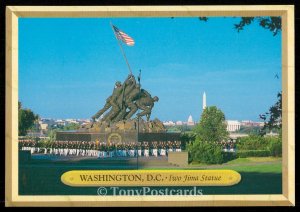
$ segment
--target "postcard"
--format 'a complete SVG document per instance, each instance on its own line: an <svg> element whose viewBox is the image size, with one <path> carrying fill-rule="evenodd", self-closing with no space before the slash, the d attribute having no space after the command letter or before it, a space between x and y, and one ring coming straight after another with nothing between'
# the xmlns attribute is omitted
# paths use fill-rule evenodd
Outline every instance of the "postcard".
<svg viewBox="0 0 300 212"><path fill-rule="evenodd" d="M6 8L6 201L6 206L251 206L255 205L286 206L295 205L294 70L294 7L290 5L272 6L126 6L63 6L58 7L42 6L10 6Z"/></svg>

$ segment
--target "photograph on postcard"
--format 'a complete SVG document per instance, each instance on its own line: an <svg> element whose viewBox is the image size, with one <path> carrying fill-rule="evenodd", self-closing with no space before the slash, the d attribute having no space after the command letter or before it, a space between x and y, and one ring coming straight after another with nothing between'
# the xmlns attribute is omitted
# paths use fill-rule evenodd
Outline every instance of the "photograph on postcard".
<svg viewBox="0 0 300 212"><path fill-rule="evenodd" d="M290 7L264 7L261 12L245 7L245 14L236 7L225 9L219 13L208 8L190 6L188 10L183 7L173 7L168 10L164 7L132 7L128 8L118 7L12 7L7 10L7 57L6 160L6 194L11 206L25 203L36 205L49 205L51 201L63 205L87 203L94 205L158 205L169 205L168 201L176 201L175 205L185 205L189 200L192 205L238 205L246 203L253 205L294 205L294 110L293 21Z"/></svg>
<svg viewBox="0 0 300 212"><path fill-rule="evenodd" d="M96 186L106 181L137 182L141 185L145 185L143 176L134 172L127 172L112 176L106 173L98 172L92 174L88 172L67 173L76 170L186 170L183 176L168 176L168 181L175 187L181 182L189 182L200 183L201 194L282 194L281 155L282 147L281 128L281 17L191 17L170 17L166 18L19 18L19 195L39 195L76 194L97 195ZM202 187L201 182L205 181L205 176L189 176L189 170L212 170L227 169L238 171L242 180L233 185ZM157 186L147 189L150 195L159 191L163 187ZM206 180L213 184L218 177L208 175ZM161 174L147 178L162 180ZM118 191L113 189L108 189L108 194Z"/></svg>

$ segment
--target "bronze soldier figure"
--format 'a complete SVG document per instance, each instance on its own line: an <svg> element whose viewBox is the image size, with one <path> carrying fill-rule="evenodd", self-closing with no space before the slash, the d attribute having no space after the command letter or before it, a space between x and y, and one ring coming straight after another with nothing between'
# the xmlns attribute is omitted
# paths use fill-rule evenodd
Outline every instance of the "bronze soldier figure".
<svg viewBox="0 0 300 212"><path fill-rule="evenodd" d="M123 110L125 109L126 111L126 108L124 108L123 101L124 100L126 91L130 89L132 84L135 84L135 80L133 75L129 74L123 85L120 86L118 95L114 96L114 94L112 95L113 97L114 106L113 104L112 107L111 111L107 114L105 116L103 119L104 121L113 122L120 121L115 119L118 114Z"/></svg>
<svg viewBox="0 0 300 212"><path fill-rule="evenodd" d="M120 81L117 81L114 88L113 93L111 96L106 99L106 103L102 109L100 110L92 117L93 121L98 118L111 107L113 111L118 111L120 109L117 103L116 102L117 98L119 97L122 92L122 85Z"/></svg>
<svg viewBox="0 0 300 212"><path fill-rule="evenodd" d="M150 94L146 91L143 88L141 91L141 96L136 102L137 107L142 110L143 110L142 112L137 114L137 116L146 116L148 122L150 119L150 118L153 106L154 106L154 102L158 102L159 98L156 96L155 96L152 98Z"/></svg>
<svg viewBox="0 0 300 212"><path fill-rule="evenodd" d="M112 115L111 121L113 122L117 122L124 119L126 115L126 110L128 107L126 103L132 94L136 89L137 84L136 83L135 77L133 75L129 75L129 76L125 82L124 81L123 94L118 97L117 102L121 109L120 110L114 117Z"/></svg>

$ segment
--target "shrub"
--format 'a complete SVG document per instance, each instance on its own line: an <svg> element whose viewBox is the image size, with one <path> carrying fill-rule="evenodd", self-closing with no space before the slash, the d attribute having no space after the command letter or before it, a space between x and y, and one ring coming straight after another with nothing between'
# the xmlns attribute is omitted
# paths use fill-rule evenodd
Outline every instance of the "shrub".
<svg viewBox="0 0 300 212"><path fill-rule="evenodd" d="M227 154L225 155L220 146L214 143L210 142L205 142L198 140L194 141L196 142L191 143L188 147L189 152L191 157L190 161L194 161L207 164L220 164L226 162L224 161L230 157Z"/></svg>
<svg viewBox="0 0 300 212"><path fill-rule="evenodd" d="M250 136L239 138L237 142L237 149L242 150L268 150L269 143L268 139L265 139L264 137L256 135L250 135Z"/></svg>
<svg viewBox="0 0 300 212"><path fill-rule="evenodd" d="M252 157L266 157L270 156L270 151L268 150L239 150L241 151L237 151L237 157L241 158Z"/></svg>
<svg viewBox="0 0 300 212"><path fill-rule="evenodd" d="M278 139L278 140L271 141L270 143L269 152L270 150L270 155L274 157L281 157L282 155L282 144L281 140Z"/></svg>
<svg viewBox="0 0 300 212"><path fill-rule="evenodd" d="M251 150L257 150L255 151L263 150L266 152L270 152L268 156L280 157L282 154L282 144L281 137L266 137L254 135L249 135L251 136L240 138L238 139L236 147L237 147L238 152L245 151L249 152ZM241 155L248 154L249 154L249 158L251 154L257 154L252 156L262 157L267 153L262 153L263 151L258 152L260 153L252 153L254 152L248 153L241 153Z"/></svg>
<svg viewBox="0 0 300 212"><path fill-rule="evenodd" d="M237 154L234 152L222 152L223 156L223 163L233 160L237 158Z"/></svg>

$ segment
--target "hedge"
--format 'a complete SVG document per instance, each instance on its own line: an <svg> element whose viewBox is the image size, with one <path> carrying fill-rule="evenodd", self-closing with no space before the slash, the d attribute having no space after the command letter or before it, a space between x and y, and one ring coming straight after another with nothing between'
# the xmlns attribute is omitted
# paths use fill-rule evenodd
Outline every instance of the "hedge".
<svg viewBox="0 0 300 212"><path fill-rule="evenodd" d="M269 149L270 151L270 155L274 157L281 157L282 155L282 143L279 141L275 141L271 142Z"/></svg>
<svg viewBox="0 0 300 212"><path fill-rule="evenodd" d="M272 149L273 143L276 143L275 145L281 145L277 143L280 143L281 143L281 138L277 137L265 137L254 135L249 135L251 136L243 137L238 139L236 145L237 149L242 150L270 150L271 147Z"/></svg>
<svg viewBox="0 0 300 212"><path fill-rule="evenodd" d="M238 158L255 157L267 157L271 155L270 151L268 150L239 150L241 151L237 151L236 155Z"/></svg>
<svg viewBox="0 0 300 212"><path fill-rule="evenodd" d="M234 152L222 152L223 156L223 163L225 163L229 161L233 160L237 158L237 154Z"/></svg>

